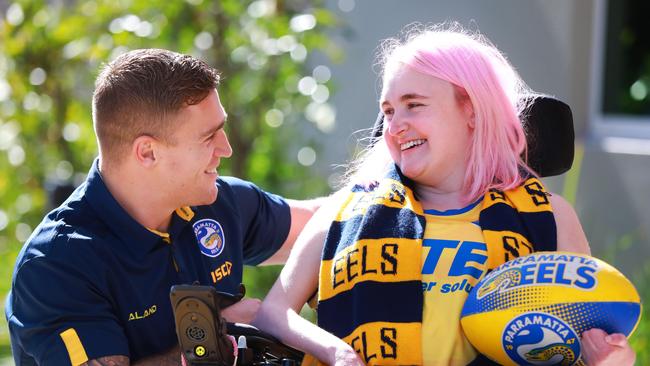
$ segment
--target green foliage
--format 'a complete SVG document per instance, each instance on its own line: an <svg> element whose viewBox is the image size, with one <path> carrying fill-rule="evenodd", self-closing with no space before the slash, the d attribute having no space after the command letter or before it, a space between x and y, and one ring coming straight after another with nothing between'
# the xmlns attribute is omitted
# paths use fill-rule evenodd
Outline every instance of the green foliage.
<svg viewBox="0 0 650 366"><path fill-rule="evenodd" d="M650 364L650 309L648 305L647 299L650 299L650 262L646 262L643 266L637 269L630 279L635 285L641 296L642 308L641 319L635 331L629 339L632 347L637 353L636 365L645 365ZM623 246L627 245L626 239L629 235L621 239Z"/></svg>
<svg viewBox="0 0 650 366"><path fill-rule="evenodd" d="M637 360L636 364L641 365L650 364L650 310L647 305L647 299L650 299L650 262L645 262L645 264L631 273L626 274L639 292L641 298L642 306L641 318L639 323L633 334L629 338L631 346L636 352L637 356ZM638 239L641 234L640 229L622 236L607 249L603 253L599 253L598 256L607 262L617 267L621 260L620 253L629 253L629 250Z"/></svg>
<svg viewBox="0 0 650 366"><path fill-rule="evenodd" d="M641 365L647 365L650 361L650 311L647 306L643 308L641 320L634 333L630 338L630 343L632 347L636 352L637 356L637 360L636 364ZM645 295L649 294L646 290ZM647 299L647 296L642 297Z"/></svg>
<svg viewBox="0 0 650 366"><path fill-rule="evenodd" d="M90 104L94 79L103 63L130 49L159 47L197 56L220 70L222 77L219 93L228 114L227 131L234 150L232 158L224 162L219 172L252 180L267 190L294 198L313 197L327 192L326 179L312 171L309 160L298 164L297 153L303 147L319 151L317 142L305 143L303 135L318 136L334 119L324 97L313 92L317 89L327 94L328 78L312 78L312 69L304 62L314 50L333 59L340 57L340 52L323 33L338 23L335 16L321 7L321 1L304 1L262 0L255 1L229 0L71 1L22 0L12 3L0 19L0 203L0 299L8 291L13 263L20 247L49 208L46 186L62 182L80 183L97 153L91 119ZM267 270L257 273L251 271L247 278L252 293L264 293L269 285ZM0 343L7 340L6 327L0 324ZM298 84L301 79L308 82L299 89ZM310 115L304 111L321 111ZM256 288L263 282L266 288Z"/></svg>

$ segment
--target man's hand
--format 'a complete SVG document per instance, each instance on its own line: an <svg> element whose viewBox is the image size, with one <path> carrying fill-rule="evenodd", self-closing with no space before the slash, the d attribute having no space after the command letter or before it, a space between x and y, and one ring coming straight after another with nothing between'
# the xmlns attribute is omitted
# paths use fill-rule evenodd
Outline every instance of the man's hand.
<svg viewBox="0 0 650 366"><path fill-rule="evenodd" d="M221 316L225 318L229 322L250 324L255 317L259 309L261 304L261 300L254 298L243 298L238 302L226 308L221 310Z"/></svg>
<svg viewBox="0 0 650 366"><path fill-rule="evenodd" d="M616 333L609 335L601 329L591 329L582 333L583 358L586 364L590 366L607 365L623 366L634 365L636 355L627 342L625 335Z"/></svg>

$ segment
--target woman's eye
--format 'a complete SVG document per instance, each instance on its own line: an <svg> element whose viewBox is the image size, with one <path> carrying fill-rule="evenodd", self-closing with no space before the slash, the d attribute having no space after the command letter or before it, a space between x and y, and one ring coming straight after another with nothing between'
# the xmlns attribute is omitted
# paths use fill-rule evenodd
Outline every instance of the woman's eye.
<svg viewBox="0 0 650 366"><path fill-rule="evenodd" d="M393 109L385 109L383 112L384 115L386 116L390 116L394 113Z"/></svg>
<svg viewBox="0 0 650 366"><path fill-rule="evenodd" d="M408 103L407 106L410 109L417 108L415 107L423 106L423 104L419 103Z"/></svg>

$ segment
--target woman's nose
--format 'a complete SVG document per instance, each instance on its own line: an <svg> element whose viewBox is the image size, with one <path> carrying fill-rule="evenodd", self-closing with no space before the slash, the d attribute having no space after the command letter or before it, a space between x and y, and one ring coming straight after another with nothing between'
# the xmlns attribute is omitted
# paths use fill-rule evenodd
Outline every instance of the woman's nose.
<svg viewBox="0 0 650 366"><path fill-rule="evenodd" d="M385 118L384 124L385 122L387 125L387 133L393 136L397 136L404 133L408 127L408 123L396 112L390 119Z"/></svg>

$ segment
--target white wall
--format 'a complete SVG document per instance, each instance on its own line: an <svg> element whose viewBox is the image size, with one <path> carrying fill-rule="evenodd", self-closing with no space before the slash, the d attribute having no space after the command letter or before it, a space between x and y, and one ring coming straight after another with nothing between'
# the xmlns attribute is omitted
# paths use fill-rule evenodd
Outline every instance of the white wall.
<svg viewBox="0 0 650 366"><path fill-rule="evenodd" d="M338 10L338 0L329 0L330 6L338 12L348 28L336 35L344 46L345 61L331 66L336 92L330 101L337 108L337 128L323 144L329 146L325 156L320 159L325 164L340 163L348 159L354 145L354 139L349 137L352 132L371 126L378 111L377 101L379 93L378 75L373 71L377 47L383 39L398 35L405 25L415 22L426 23L436 23L454 19L470 29L478 29L503 51L525 80L534 90L553 95L571 104L573 92L571 87L572 35L574 2L563 0L536 0L532 1L504 0L479 1L473 0L448 1L414 0L403 1L389 0L356 0L354 9L348 13ZM347 148L340 148L343 141Z"/></svg>

